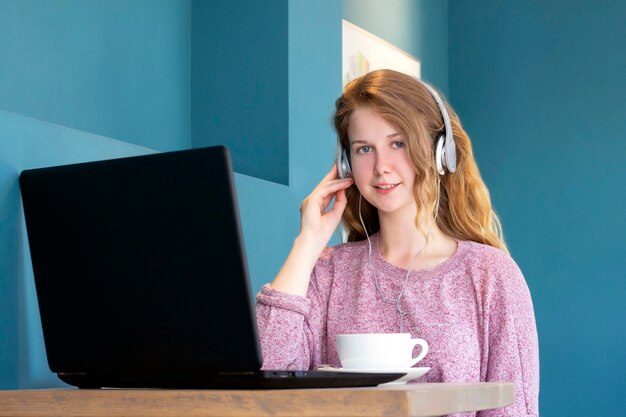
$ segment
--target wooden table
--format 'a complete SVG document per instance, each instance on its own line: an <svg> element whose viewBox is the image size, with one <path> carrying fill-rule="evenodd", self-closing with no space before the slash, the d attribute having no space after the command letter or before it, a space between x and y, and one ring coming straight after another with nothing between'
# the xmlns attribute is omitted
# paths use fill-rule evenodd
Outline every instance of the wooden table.
<svg viewBox="0 0 626 417"><path fill-rule="evenodd" d="M112 389L94 390L64 389L0 391L0 417L122 417L240 417L263 416L288 417L364 417L437 416L457 412L503 407L513 402L513 385L509 383L423 383L419 384L395 385L367 388L314 389L292 390L158 390L143 389L131 390Z"/></svg>

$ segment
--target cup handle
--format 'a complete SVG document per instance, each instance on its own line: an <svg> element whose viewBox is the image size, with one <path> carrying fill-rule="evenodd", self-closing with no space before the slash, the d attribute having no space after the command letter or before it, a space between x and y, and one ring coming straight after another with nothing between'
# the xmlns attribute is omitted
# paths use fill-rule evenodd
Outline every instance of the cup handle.
<svg viewBox="0 0 626 417"><path fill-rule="evenodd" d="M421 350L418 356L417 357L412 359L412 362L409 367L411 367L415 365L419 362L425 357L428 352L429 349L428 344L425 340L420 338L415 338L417 339L411 339L412 346L411 349L414 349L417 345L421 345Z"/></svg>

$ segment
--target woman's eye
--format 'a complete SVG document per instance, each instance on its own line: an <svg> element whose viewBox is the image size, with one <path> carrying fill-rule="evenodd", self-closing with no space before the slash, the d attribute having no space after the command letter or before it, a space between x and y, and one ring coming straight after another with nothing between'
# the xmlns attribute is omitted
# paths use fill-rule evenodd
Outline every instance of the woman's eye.
<svg viewBox="0 0 626 417"><path fill-rule="evenodd" d="M405 143L401 141L398 141L394 142L393 146L396 148L403 148L405 147Z"/></svg>
<svg viewBox="0 0 626 417"><path fill-rule="evenodd" d="M368 146L362 146L357 149L357 153L366 153L370 152L370 147Z"/></svg>

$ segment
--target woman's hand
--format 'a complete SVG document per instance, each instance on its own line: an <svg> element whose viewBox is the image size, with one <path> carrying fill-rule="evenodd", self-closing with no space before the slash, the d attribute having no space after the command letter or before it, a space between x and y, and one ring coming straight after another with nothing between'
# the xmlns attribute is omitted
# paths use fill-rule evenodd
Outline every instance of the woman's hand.
<svg viewBox="0 0 626 417"><path fill-rule="evenodd" d="M302 202L301 209L301 227L300 234L303 239L316 241L321 246L320 251L328 242L341 220L342 215L347 203L345 192L353 183L352 178L339 179L336 163L307 198ZM332 204L332 208L328 208Z"/></svg>
<svg viewBox="0 0 626 417"><path fill-rule="evenodd" d="M291 251L281 269L271 285L274 289L288 293L305 296L308 288L310 276L317 261L322 251L327 244L340 221L347 202L345 190L353 184L353 180L349 178L345 179L338 179L336 164L303 202L301 206L301 232L295 240Z"/></svg>

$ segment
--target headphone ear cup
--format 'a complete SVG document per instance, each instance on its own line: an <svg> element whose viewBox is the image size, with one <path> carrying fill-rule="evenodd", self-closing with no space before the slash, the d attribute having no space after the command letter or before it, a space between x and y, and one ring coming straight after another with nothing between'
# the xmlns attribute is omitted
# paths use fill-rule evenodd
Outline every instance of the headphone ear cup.
<svg viewBox="0 0 626 417"><path fill-rule="evenodd" d="M337 154L337 161L336 161L338 173L339 178L347 178L352 177L351 169L347 155L345 150L338 143Z"/></svg>
<svg viewBox="0 0 626 417"><path fill-rule="evenodd" d="M348 178L352 177L352 173L349 161L347 154L345 150L343 150L342 155L342 168L343 174L342 178Z"/></svg>
<svg viewBox="0 0 626 417"><path fill-rule="evenodd" d="M446 170L451 173L455 172L457 167L456 160L456 147L454 141L446 141L445 136L441 135L437 141L435 158L438 171L440 175L444 175Z"/></svg>
<svg viewBox="0 0 626 417"><path fill-rule="evenodd" d="M435 159L437 170L440 175L445 175L445 167L446 167L444 159L444 144L445 138L442 134L438 139L436 144L435 155Z"/></svg>
<svg viewBox="0 0 626 417"><path fill-rule="evenodd" d="M455 142L452 140L446 140L444 147L444 160L446 168L449 172L454 173L457 167L456 150Z"/></svg>

